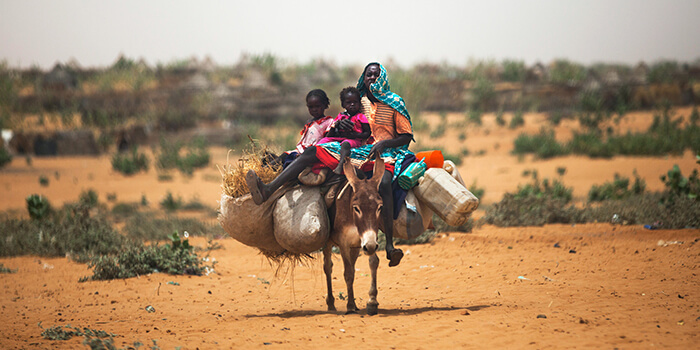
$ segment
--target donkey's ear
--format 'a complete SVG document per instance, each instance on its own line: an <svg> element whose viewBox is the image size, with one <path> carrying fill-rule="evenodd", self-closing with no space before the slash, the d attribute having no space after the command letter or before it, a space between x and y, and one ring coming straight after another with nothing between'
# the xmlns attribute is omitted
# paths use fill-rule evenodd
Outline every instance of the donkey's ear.
<svg viewBox="0 0 700 350"><path fill-rule="evenodd" d="M375 161L373 171L373 175L371 179L368 181L371 181L375 186L378 189L385 171L384 162L384 161L381 157L377 157Z"/></svg>
<svg viewBox="0 0 700 350"><path fill-rule="evenodd" d="M352 186L360 180L357 176L355 168L351 163L350 158L346 157L344 162L343 169L345 175L348 181Z"/></svg>

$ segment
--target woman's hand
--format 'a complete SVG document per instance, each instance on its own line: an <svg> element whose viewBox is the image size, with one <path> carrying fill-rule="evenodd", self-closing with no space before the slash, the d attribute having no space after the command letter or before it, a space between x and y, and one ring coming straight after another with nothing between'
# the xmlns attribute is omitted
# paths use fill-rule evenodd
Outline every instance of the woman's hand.
<svg viewBox="0 0 700 350"><path fill-rule="evenodd" d="M368 159L372 159L378 157L382 156L381 155L387 147L386 146L386 140L382 140L375 143L372 147L368 155Z"/></svg>

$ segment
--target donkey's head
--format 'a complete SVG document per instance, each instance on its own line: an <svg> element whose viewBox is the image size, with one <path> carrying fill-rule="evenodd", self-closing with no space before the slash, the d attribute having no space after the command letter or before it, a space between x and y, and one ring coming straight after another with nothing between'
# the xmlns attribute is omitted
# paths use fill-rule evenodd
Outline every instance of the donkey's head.
<svg viewBox="0 0 700 350"><path fill-rule="evenodd" d="M374 254L378 246L377 240L377 236L383 203L382 199L379 193L379 187L384 171L384 161L378 157L374 165L373 177L367 180L358 178L355 169L348 158L344 165L343 169L349 184L354 191L350 200L352 219L360 236L360 240L362 249L366 254L370 255Z"/></svg>

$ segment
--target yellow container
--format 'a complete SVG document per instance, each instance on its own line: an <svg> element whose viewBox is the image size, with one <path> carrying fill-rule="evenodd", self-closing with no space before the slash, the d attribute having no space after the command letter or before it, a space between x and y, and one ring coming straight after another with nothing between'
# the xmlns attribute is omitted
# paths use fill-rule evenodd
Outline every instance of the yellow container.
<svg viewBox="0 0 700 350"><path fill-rule="evenodd" d="M479 204L479 199L461 184L449 173L441 168L429 168L413 190L418 199L432 210L450 226L459 226L467 222L471 213L476 210Z"/></svg>

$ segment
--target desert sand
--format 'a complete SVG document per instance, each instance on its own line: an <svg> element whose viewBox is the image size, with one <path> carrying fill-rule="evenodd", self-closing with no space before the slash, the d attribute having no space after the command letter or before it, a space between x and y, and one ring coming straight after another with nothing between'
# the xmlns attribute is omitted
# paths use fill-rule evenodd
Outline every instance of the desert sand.
<svg viewBox="0 0 700 350"><path fill-rule="evenodd" d="M700 331L699 293L700 229L648 230L642 227L596 224L508 228L482 226L469 233L442 232L430 245L399 246L407 253L399 267L389 268L383 257L379 270L379 315L369 317L363 309L359 314L345 315L345 300L336 299L337 312L325 311L325 281L319 256L307 265L276 270L255 250L226 237L217 241L224 248L212 251L210 257L216 260L215 272L206 276L174 276L158 273L125 280L78 283L79 278L92 274L87 266L66 259L29 256L0 258L0 263L18 272L0 275L2 315L1 349L26 349L83 348L81 336L65 341L43 340L40 327L67 325L103 330L116 334L115 343L119 348L139 341L150 346L154 338L162 349L295 348L377 348L381 349L496 348L629 348L697 348ZM449 130L437 140L417 133L421 147L437 147L456 154L465 146L471 152L459 168L468 186L473 183L487 191L481 202L487 206L531 179L521 176L524 170L537 169L541 178L558 176L555 168L566 167L563 183L574 188L575 199L584 200L591 185L611 181L615 172L631 178L634 168L652 191L664 188L659 177L677 163L685 176L698 166L691 151L680 156L597 159L574 156L543 160L510 155L514 138L522 131L536 132L545 122L542 114L527 114L525 127L514 130L496 126L493 115L485 115L483 126ZM0 171L0 209L24 213L24 198L33 193L45 194L54 206L76 200L81 191L94 188L103 202L108 194L116 194L118 202L137 202L145 195L155 209L168 190L186 201L194 198L214 208L221 194L219 173L214 164L225 164L228 149L212 148L212 165L188 178L175 172L172 181L158 181L155 169L128 178L111 170L110 156L86 157L33 158L31 165L21 156ZM358 259L355 287L359 307L364 308L370 281L366 256ZM619 126L633 131L644 129L651 122L652 112L633 112ZM346 295L340 258L334 257L334 296ZM557 137L568 138L574 122L564 120L557 128ZM50 179L49 187L42 187L37 180L42 174ZM429 125L441 122L437 115L425 115ZM195 245L205 246L205 238L190 238ZM451 123L465 116L448 115ZM689 114L690 109L680 109L677 114ZM150 304L156 312L145 311ZM460 142L461 131L467 136Z"/></svg>

